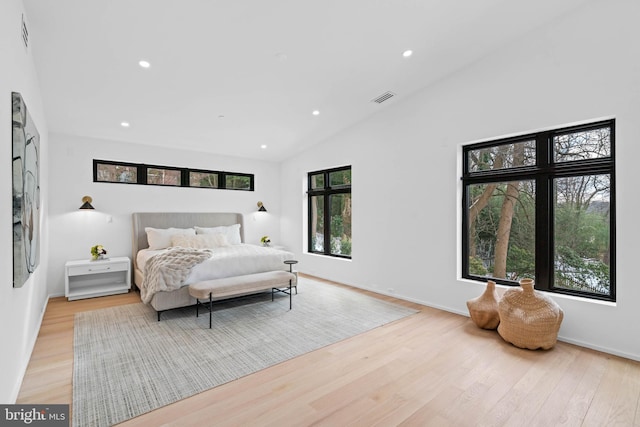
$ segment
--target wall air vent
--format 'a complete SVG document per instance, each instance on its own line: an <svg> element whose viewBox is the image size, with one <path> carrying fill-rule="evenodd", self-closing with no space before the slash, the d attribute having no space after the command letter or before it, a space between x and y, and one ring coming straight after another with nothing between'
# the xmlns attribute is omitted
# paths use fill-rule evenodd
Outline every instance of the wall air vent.
<svg viewBox="0 0 640 427"><path fill-rule="evenodd" d="M377 103L380 104L388 100L396 95L395 93L388 91L384 93L371 100L371 102Z"/></svg>
<svg viewBox="0 0 640 427"><path fill-rule="evenodd" d="M24 15L23 13L22 16L22 21L21 30L23 42L25 46L25 48L28 48L28 44L29 40L28 39L29 36L27 27L25 22Z"/></svg>

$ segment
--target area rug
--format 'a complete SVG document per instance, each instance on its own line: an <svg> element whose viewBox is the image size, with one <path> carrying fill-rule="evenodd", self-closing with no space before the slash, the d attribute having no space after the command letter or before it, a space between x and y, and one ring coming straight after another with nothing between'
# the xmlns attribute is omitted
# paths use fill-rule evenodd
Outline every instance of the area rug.
<svg viewBox="0 0 640 427"><path fill-rule="evenodd" d="M209 329L208 312L196 319L194 306L162 313L162 322L157 322L155 310L143 304L132 304L76 314L74 330L73 426L110 426L284 361L413 314L413 310L342 288L300 277L297 295L293 294L293 310L289 310L289 296L281 295L272 302L270 293L214 304L213 328Z"/></svg>

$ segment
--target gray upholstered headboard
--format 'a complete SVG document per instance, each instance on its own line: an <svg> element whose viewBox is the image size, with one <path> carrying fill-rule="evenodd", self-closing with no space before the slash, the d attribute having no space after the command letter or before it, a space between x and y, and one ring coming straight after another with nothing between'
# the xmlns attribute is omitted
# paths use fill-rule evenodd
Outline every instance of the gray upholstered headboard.
<svg viewBox="0 0 640 427"><path fill-rule="evenodd" d="M135 267L136 261L136 256L139 250L148 248L148 244L145 227L161 228L188 228L196 226L205 227L226 226L236 224L241 224L240 231L241 240L244 242L244 232L243 215L239 213L205 213L154 212L132 213L133 226L132 255Z"/></svg>

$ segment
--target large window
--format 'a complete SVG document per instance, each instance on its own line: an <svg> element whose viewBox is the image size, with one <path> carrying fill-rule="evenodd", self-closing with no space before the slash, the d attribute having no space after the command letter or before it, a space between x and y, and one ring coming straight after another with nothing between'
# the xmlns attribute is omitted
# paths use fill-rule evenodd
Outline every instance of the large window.
<svg viewBox="0 0 640 427"><path fill-rule="evenodd" d="M351 258L351 245L352 241L351 226L351 166L336 168L308 173L308 252L347 258Z"/></svg>
<svg viewBox="0 0 640 427"><path fill-rule="evenodd" d="M615 301L615 165L614 158L615 120L610 120L580 126L546 131L520 137L468 145L463 148L463 277L482 280L491 279L503 284L515 284L523 277L535 278L537 289Z"/></svg>
<svg viewBox="0 0 640 427"><path fill-rule="evenodd" d="M254 175L252 174L204 170L165 166L150 165L133 163L128 163L93 159L93 182L99 182L150 185L207 188L237 190L254 191Z"/></svg>

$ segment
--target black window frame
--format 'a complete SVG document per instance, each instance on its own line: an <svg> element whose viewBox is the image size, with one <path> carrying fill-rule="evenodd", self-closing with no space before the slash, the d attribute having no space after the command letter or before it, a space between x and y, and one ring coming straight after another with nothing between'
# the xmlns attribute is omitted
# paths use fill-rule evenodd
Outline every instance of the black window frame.
<svg viewBox="0 0 640 427"><path fill-rule="evenodd" d="M331 232L330 227L331 221L330 216L331 212L330 203L330 196L338 194L351 194L352 184L344 185L331 186L329 177L331 173L343 171L347 170L351 171L353 168L349 165L339 167L308 172L307 181L308 208L307 245L307 249L309 253L345 259L351 259L352 255L335 254L331 253ZM322 197L324 205L324 215L323 219L324 229L324 236L323 251L318 251L313 248L313 241L312 237L316 230L311 230L312 222L312 196ZM312 176L323 175L324 183L324 188L312 189Z"/></svg>
<svg viewBox="0 0 640 427"><path fill-rule="evenodd" d="M468 189L469 185L524 180L534 180L536 186L535 209L535 288L539 290L614 302L616 301L616 247L615 142L615 118L590 123L547 130L520 136L489 141L463 146L462 205L462 278L480 281L492 280L500 284L516 286L516 282L504 279L474 275L469 273L469 258ZM609 233L610 253L609 264L610 284L609 295L584 291L554 287L554 224L553 179L558 178L592 175L610 174L610 226ZM557 163L553 161L554 136L577 132L581 132L610 127L610 156L591 159L566 161ZM488 170L469 172L469 151L531 140L536 140L536 163L532 166L524 166L507 169Z"/></svg>
<svg viewBox="0 0 640 427"><path fill-rule="evenodd" d="M133 185L149 185L166 187L181 188L187 187L192 188L244 191L255 191L255 178L254 174L235 172L209 170L170 166L123 162L107 160L93 159L93 182L100 183L126 184ZM137 172L137 182L106 181L98 179L98 165L122 166L127 167L136 168ZM147 182L147 177L148 169L162 169L176 171L180 171L181 176L180 181L180 185L162 184L151 184ZM190 172L213 174L217 174L218 178L218 187L196 186L190 185ZM250 185L248 189L238 188L226 188L226 176L243 176L248 177L250 181Z"/></svg>

